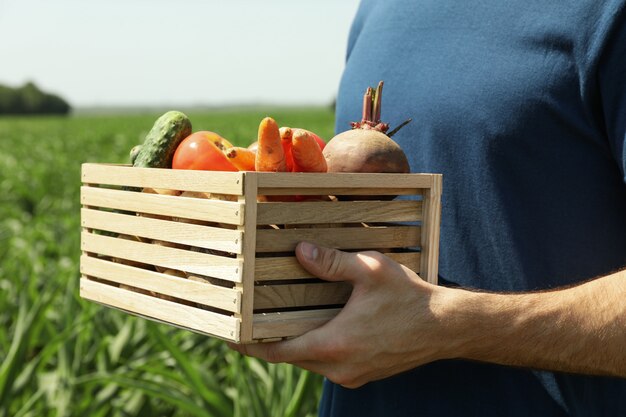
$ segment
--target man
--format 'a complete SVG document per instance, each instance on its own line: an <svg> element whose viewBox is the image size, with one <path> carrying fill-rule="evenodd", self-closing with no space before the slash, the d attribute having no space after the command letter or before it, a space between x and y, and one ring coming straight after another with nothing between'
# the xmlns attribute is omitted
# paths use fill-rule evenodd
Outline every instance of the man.
<svg viewBox="0 0 626 417"><path fill-rule="evenodd" d="M346 130L349 121L359 118L363 88L385 80L383 119L393 126L411 116L414 121L394 137L406 151L413 171L443 173L443 184L439 287L427 284L413 272L376 253L350 254L301 242L296 253L303 267L325 280L347 280L355 286L348 304L335 319L306 335L284 342L237 347L244 353L275 362L288 362L327 376L320 412L321 416L626 416L626 257L626 2L605 0L555 1L363 0L354 22L349 39L348 58L337 102L337 131Z"/></svg>

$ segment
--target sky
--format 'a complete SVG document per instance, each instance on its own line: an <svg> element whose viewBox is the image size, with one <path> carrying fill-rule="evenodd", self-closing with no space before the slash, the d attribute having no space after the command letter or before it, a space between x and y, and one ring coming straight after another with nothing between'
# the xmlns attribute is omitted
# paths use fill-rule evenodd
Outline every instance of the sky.
<svg viewBox="0 0 626 417"><path fill-rule="evenodd" d="M14 87L31 80L44 90L60 95L76 107L108 106L219 105L256 104L317 105L331 103L335 96L343 67L350 24L358 6L358 0L20 0L0 0L0 83Z"/></svg>

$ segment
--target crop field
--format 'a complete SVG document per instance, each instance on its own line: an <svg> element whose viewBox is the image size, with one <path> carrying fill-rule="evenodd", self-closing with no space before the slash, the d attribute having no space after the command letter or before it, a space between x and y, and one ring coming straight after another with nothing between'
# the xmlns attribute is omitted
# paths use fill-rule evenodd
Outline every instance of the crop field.
<svg viewBox="0 0 626 417"><path fill-rule="evenodd" d="M80 165L84 162L128 163L128 151L142 140L160 113L120 115L81 115L69 117L0 117L0 417L89 416L225 416L267 417L272 416L315 416L322 378L287 365L273 365L231 352L222 341L138 318L82 300L78 295L80 232L79 209ZM188 113L195 129L216 131L237 145L244 146L253 141L261 118L269 114L281 125L307 128L327 139L332 136L334 119L330 108L301 109L251 109Z"/></svg>

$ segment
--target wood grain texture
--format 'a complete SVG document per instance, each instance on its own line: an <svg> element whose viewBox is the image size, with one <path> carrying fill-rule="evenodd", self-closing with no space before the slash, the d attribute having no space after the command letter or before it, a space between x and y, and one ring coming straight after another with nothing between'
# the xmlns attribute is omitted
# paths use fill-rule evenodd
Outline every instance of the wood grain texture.
<svg viewBox="0 0 626 417"><path fill-rule="evenodd" d="M352 285L342 282L322 282L318 283L287 284L273 285L265 285L255 286L254 291L254 310L273 309L279 309L295 307L307 307L345 304L350 296L352 289Z"/></svg>
<svg viewBox="0 0 626 417"><path fill-rule="evenodd" d="M433 284L438 284L438 267L439 251L440 229L441 201L442 187L442 175L433 175L433 186L425 191L424 196L424 218L423 231L421 239L421 251L422 253L420 271L420 276L427 281Z"/></svg>
<svg viewBox="0 0 626 417"><path fill-rule="evenodd" d="M243 236L241 231L173 221L168 221L146 217L136 216L82 208L81 213L81 225L86 228L104 230L117 233L137 236L185 245L234 253L241 253Z"/></svg>
<svg viewBox="0 0 626 417"><path fill-rule="evenodd" d="M240 320L234 317L220 314L139 293L90 280L86 278L80 278L80 296L87 299L146 317L152 318L196 331L216 336L237 342L240 340L239 333Z"/></svg>
<svg viewBox="0 0 626 417"><path fill-rule="evenodd" d="M305 279L316 278L303 268L300 265L295 256L285 257L284 255L280 257L257 257L255 264L255 281L271 281L282 280Z"/></svg>
<svg viewBox="0 0 626 417"><path fill-rule="evenodd" d="M253 338L253 321L252 317L254 305L254 280L256 251L257 229L256 225L257 209L257 176L246 176L244 180L244 195L239 197L238 202L246 207L244 220L244 224L237 229L243 233L243 252L237 257L243 267L242 279L241 283L237 284L237 289L241 290L243 294L242 305L240 316L241 322L241 338L242 342L250 342Z"/></svg>
<svg viewBox="0 0 626 417"><path fill-rule="evenodd" d="M80 259L80 270L83 275L97 278L170 296L232 312L239 312L241 304L241 291L169 275L143 269L135 268L131 266L83 255Z"/></svg>
<svg viewBox="0 0 626 417"><path fill-rule="evenodd" d="M255 280L259 282L285 280L309 279L315 277L303 268L302 268L294 255L290 257L257 257L255 267ZM418 273L420 269L420 263L421 253L417 252L409 252L405 253L386 253L385 255Z"/></svg>
<svg viewBox="0 0 626 417"><path fill-rule="evenodd" d="M82 182L86 183L146 188L163 188L183 191L183 190L224 194L243 195L243 172L228 172L147 168L140 168L127 165L86 163L82 167Z"/></svg>
<svg viewBox="0 0 626 417"><path fill-rule="evenodd" d="M422 220L422 203L418 201L332 201L305 202L279 203L271 202L258 204L257 215L257 224L261 225L274 224L341 223L376 222L405 222Z"/></svg>
<svg viewBox="0 0 626 417"><path fill-rule="evenodd" d="M422 189L414 188L396 188L392 187L382 188L361 188L322 186L317 187L297 188L278 188L270 187L259 189L259 195L266 195L270 196L277 195L332 195L336 196L340 195L377 196L375 195L386 196L411 195L419 195Z"/></svg>
<svg viewBox="0 0 626 417"><path fill-rule="evenodd" d="M153 214L172 217L176 217L238 225L243 225L244 210L243 205L236 202L155 194L83 186L81 190L81 204L88 206L101 207L136 212Z"/></svg>
<svg viewBox="0 0 626 417"><path fill-rule="evenodd" d="M303 334L320 326L327 322L339 313L340 309L321 309L317 310L307 310L290 312L268 313L260 313L254 315L254 325L253 338L257 340L262 339L284 338Z"/></svg>
<svg viewBox="0 0 626 417"><path fill-rule="evenodd" d="M386 227L360 227L285 229L276 230L272 229L258 229L257 234L256 252L282 252L294 250L298 242L307 241L315 243L322 246L341 249L364 249L387 248L415 247L420 245L420 227L412 226L390 226Z"/></svg>
<svg viewBox="0 0 626 417"><path fill-rule="evenodd" d="M338 313L339 309L326 309L317 307L344 304L352 288L346 283L299 281L313 278L291 255L299 241L311 241L324 246L348 250L378 250L415 271L430 282L437 283L440 216L441 176L433 174L399 174L220 172L157 169L108 164L82 164L83 185L81 189L82 219L81 295L91 300L158 321L240 343L293 337L320 326ZM382 195L423 195L422 201L386 200L275 202L257 202L258 195ZM100 187L98 185L188 191L185 196L151 194ZM235 283L233 289L176 276L180 270L192 275L224 279ZM153 243L96 234L99 229L129 237L138 236ZM218 195L222 198L237 196L236 201L196 198L193 193ZM189 302L233 313L224 315L183 304ZM141 293L94 281L98 279L140 289ZM254 314L256 310L268 310L285 308L303 309L297 311ZM131 261L151 265L161 272L130 266ZM123 264L96 258L95 254L124 259ZM208 249L237 254L232 257L209 254ZM393 222L421 222L421 226L398 225ZM108 209L145 214L141 216L112 212ZM404 250L421 247L421 254ZM162 294L171 299L162 299L150 294ZM367 227L358 227L362 223L375 223ZM262 228L276 223L282 227ZM205 252L190 251L189 246Z"/></svg>
<svg viewBox="0 0 626 417"><path fill-rule="evenodd" d="M93 253L159 266L165 268L178 270L218 278L234 282L241 282L242 276L242 260L231 258L151 244L88 233L81 233L81 248L84 252Z"/></svg>
<svg viewBox="0 0 626 417"><path fill-rule="evenodd" d="M430 188L432 185L432 175L428 174L356 173L273 173L255 172L253 173L245 173L256 175L258 179L259 194L263 194L263 189L270 188L290 188L296 190L310 188L338 188L357 189L361 188L368 189L380 188L383 192L391 187L396 188Z"/></svg>

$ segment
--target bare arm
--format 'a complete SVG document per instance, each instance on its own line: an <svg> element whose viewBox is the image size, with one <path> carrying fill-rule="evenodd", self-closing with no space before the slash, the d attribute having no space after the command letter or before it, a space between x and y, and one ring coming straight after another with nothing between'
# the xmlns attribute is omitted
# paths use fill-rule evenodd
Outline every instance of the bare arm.
<svg viewBox="0 0 626 417"><path fill-rule="evenodd" d="M323 326L295 339L282 342L232 347L243 353L274 362L288 362L326 376L331 380L347 387L357 387L370 381L384 378L432 361L441 359L462 358L500 364L563 371L626 377L626 271L605 276L575 287L546 292L515 294L496 294L433 286L423 281L412 271L375 252L354 254L300 244L295 252L303 266L315 275L327 280L351 282L354 288L351 298L338 316Z"/></svg>
<svg viewBox="0 0 626 417"><path fill-rule="evenodd" d="M491 294L457 291L457 300L450 303L449 317L454 317L454 327L466 330L462 333L465 340L458 352L465 358L502 364L578 373L600 374L626 377L626 271L622 271L570 288L536 293L514 294Z"/></svg>

